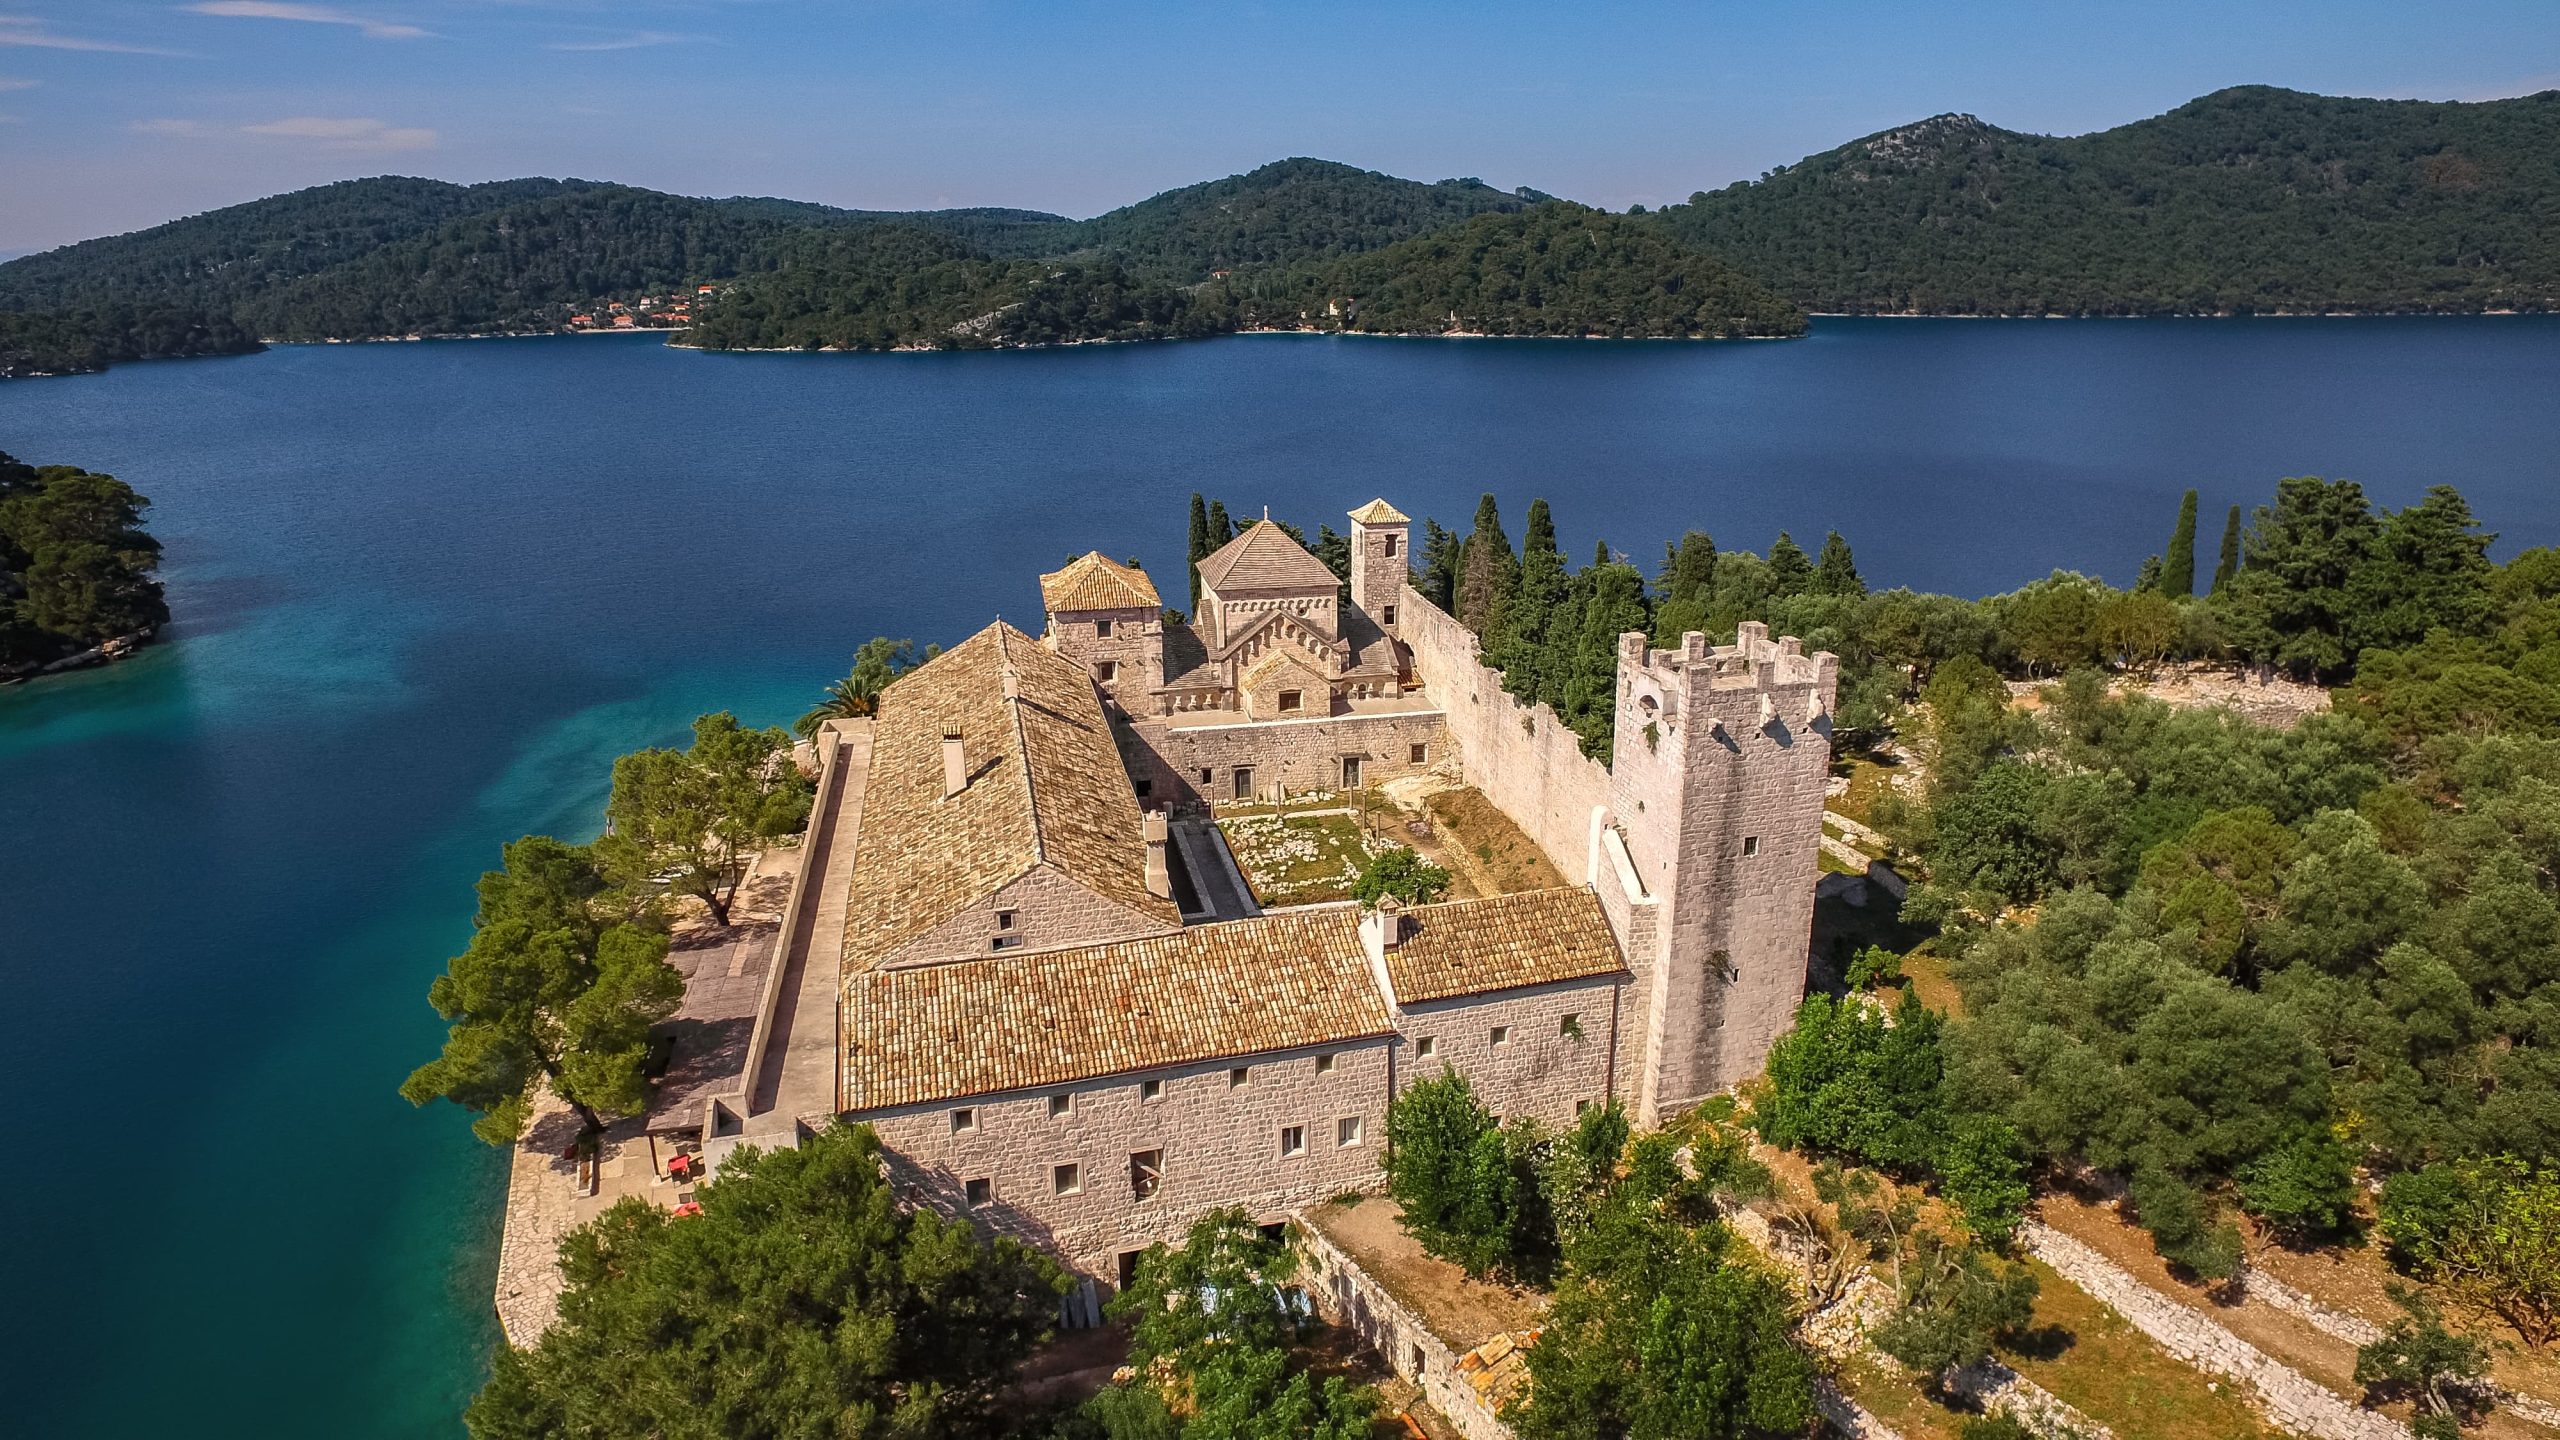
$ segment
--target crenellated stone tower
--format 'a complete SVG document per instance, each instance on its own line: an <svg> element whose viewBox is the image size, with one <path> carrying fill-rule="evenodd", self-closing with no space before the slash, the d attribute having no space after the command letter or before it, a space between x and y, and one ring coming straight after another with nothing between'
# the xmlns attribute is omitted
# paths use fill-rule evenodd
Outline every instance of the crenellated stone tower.
<svg viewBox="0 0 2560 1440"><path fill-rule="evenodd" d="M1653 650L1638 632L1621 637L1608 824L1623 838L1622 864L1642 883L1651 934L1623 935L1637 979L1634 996L1638 1063L1626 1086L1636 1112L1648 1121L1759 1072L1803 996L1838 665L1829 653L1807 655L1797 639L1770 640L1766 625L1749 621L1731 647L1715 647L1691 631L1677 650Z"/></svg>

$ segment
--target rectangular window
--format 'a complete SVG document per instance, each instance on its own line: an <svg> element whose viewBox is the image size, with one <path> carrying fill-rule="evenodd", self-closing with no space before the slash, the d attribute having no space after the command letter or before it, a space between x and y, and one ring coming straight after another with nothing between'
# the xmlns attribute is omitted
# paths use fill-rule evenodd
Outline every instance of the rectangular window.
<svg viewBox="0 0 2560 1440"><path fill-rule="evenodd" d="M1141 1083L1140 1094L1142 1101L1151 1101L1160 1099L1163 1093L1163 1080L1146 1080Z"/></svg>
<svg viewBox="0 0 2560 1440"><path fill-rule="evenodd" d="M1095 634L1097 639L1110 638L1113 632L1113 621L1107 618L1100 618L1095 621Z"/></svg>
<svg viewBox="0 0 2560 1440"><path fill-rule="evenodd" d="M1353 1147L1362 1144L1364 1124L1361 1117L1342 1117L1337 1123L1337 1147Z"/></svg>
<svg viewBox="0 0 2560 1440"><path fill-rule="evenodd" d="M1097 679L1108 684L1116 680L1117 661L1105 660L1096 662L1095 671Z"/></svg>
<svg viewBox="0 0 2560 1440"><path fill-rule="evenodd" d="M1741 854L1746 857L1757 856L1759 849L1759 838L1755 836L1747 836L1743 838Z"/></svg>
<svg viewBox="0 0 2560 1440"><path fill-rule="evenodd" d="M1397 607L1392 604L1382 606L1380 618L1380 623L1384 626L1392 628L1396 625Z"/></svg>
<svg viewBox="0 0 2560 1440"><path fill-rule="evenodd" d="M1080 1165L1072 1163L1053 1166L1053 1182L1055 1193L1062 1196L1078 1194L1081 1190Z"/></svg>
<svg viewBox="0 0 2560 1440"><path fill-rule="evenodd" d="M1017 934L1001 934L991 938L991 949L997 951L1009 950L1020 946L1023 938Z"/></svg>
<svg viewBox="0 0 2560 1440"><path fill-rule="evenodd" d="M1560 1036L1571 1038L1579 1038L1583 1035L1579 1013L1566 1013L1559 1021L1558 1032Z"/></svg>
<svg viewBox="0 0 2560 1440"><path fill-rule="evenodd" d="M1159 1149L1132 1153L1129 1158L1132 1199L1142 1201L1152 1198L1161 1189L1163 1152Z"/></svg>
<svg viewBox="0 0 2560 1440"><path fill-rule="evenodd" d="M1420 765L1428 763L1428 743L1414 743L1409 748L1409 764Z"/></svg>
<svg viewBox="0 0 2560 1440"><path fill-rule="evenodd" d="M1425 1036L1419 1038L1416 1042L1416 1055L1419 1060L1429 1060L1436 1055L1436 1037Z"/></svg>
<svg viewBox="0 0 2560 1440"><path fill-rule="evenodd" d="M1384 554L1386 558L1394 558L1398 556L1400 548L1400 535L1389 533L1383 536L1384 544Z"/></svg>
<svg viewBox="0 0 2560 1440"><path fill-rule="evenodd" d="M1245 1086L1249 1083L1250 1071L1249 1067L1237 1067L1231 1069L1229 1073L1231 1088L1240 1088Z"/></svg>
<svg viewBox="0 0 2560 1440"><path fill-rule="evenodd" d="M1280 1152L1283 1157L1304 1155L1306 1149L1305 1138L1305 1130L1303 1126L1285 1126L1280 1129Z"/></svg>
<svg viewBox="0 0 2560 1440"><path fill-rule="evenodd" d="M1584 1116L1593 1108L1595 1102L1588 1099L1583 1099L1576 1102L1575 1111L1577 1118Z"/></svg>
<svg viewBox="0 0 2560 1440"><path fill-rule="evenodd" d="M1336 1059L1335 1054L1327 1053L1314 1057L1315 1074L1324 1075L1332 1073L1335 1069Z"/></svg>
<svg viewBox="0 0 2560 1440"><path fill-rule="evenodd" d="M1199 769L1199 785L1205 788L1213 784L1213 769L1206 767Z"/></svg>
<svg viewBox="0 0 2560 1440"><path fill-rule="evenodd" d="M976 1116L973 1108L964 1107L955 1109L950 1112L951 1130L955 1133L973 1132L977 1127Z"/></svg>
<svg viewBox="0 0 2560 1440"><path fill-rule="evenodd" d="M1506 1025L1492 1027L1490 1034L1490 1044L1494 1047L1501 1047L1507 1045L1510 1040L1510 1027Z"/></svg>
<svg viewBox="0 0 2560 1440"><path fill-rule="evenodd" d="M972 1209L979 1208L992 1202L992 1183L990 1178L982 1177L969 1179L963 1182L967 1206Z"/></svg>
<svg viewBox="0 0 2560 1440"><path fill-rule="evenodd" d="M1250 800L1253 794L1253 772L1251 767L1236 767L1232 773L1232 783L1233 797L1238 800Z"/></svg>
<svg viewBox="0 0 2560 1440"><path fill-rule="evenodd" d="M1010 909L999 909L994 914L996 929L1000 931L1010 931L1015 929L1018 911Z"/></svg>
<svg viewBox="0 0 2560 1440"><path fill-rule="evenodd" d="M1048 1099L1048 1113L1051 1118L1060 1118L1073 1114L1073 1097L1071 1093L1052 1094Z"/></svg>
<svg viewBox="0 0 2560 1440"><path fill-rule="evenodd" d="M1285 712L1299 711L1302 707L1302 692L1297 690L1285 690L1278 692L1277 701L1278 709Z"/></svg>
<svg viewBox="0 0 2560 1440"><path fill-rule="evenodd" d="M1361 786L1362 764L1360 757L1346 756L1341 760L1342 776L1342 789L1357 789Z"/></svg>

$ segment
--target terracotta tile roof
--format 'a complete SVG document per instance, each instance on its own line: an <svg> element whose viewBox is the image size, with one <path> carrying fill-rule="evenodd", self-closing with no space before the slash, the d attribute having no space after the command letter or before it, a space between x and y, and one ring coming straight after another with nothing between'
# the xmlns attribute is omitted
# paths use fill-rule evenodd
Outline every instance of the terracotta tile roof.
<svg viewBox="0 0 2560 1440"><path fill-rule="evenodd" d="M1141 812L1090 679L1083 669L1000 621L889 685L881 695L848 894L843 951L848 969L860 969L1044 863L1086 888L1170 929L1180 923L1174 904L1146 893ZM943 797L942 736L961 734L969 782L955 797ZM1006 699L1002 675L1014 672L1020 701Z"/></svg>
<svg viewBox="0 0 2560 1440"><path fill-rule="evenodd" d="M1339 577L1271 521L1255 521L1235 538L1200 561L1198 569L1204 584L1226 596L1252 591L1333 591L1339 584Z"/></svg>
<svg viewBox="0 0 2560 1440"><path fill-rule="evenodd" d="M1398 511L1382 498L1378 498L1349 513L1348 518L1357 523L1385 525L1410 524L1410 517Z"/></svg>
<svg viewBox="0 0 2560 1440"><path fill-rule="evenodd" d="M1342 908L1264 916L1105 945L880 971L851 977L844 1001L844 1107L848 1112L1059 1084L1140 1070L1385 1036L1394 1028L1363 956L1355 910Z"/></svg>
<svg viewBox="0 0 2560 1440"><path fill-rule="evenodd" d="M1386 970L1399 1003L1409 1004L1497 990L1622 973L1627 970L1595 893L1577 886L1405 908L1402 942L1385 953Z"/></svg>
<svg viewBox="0 0 2560 1440"><path fill-rule="evenodd" d="M1040 583L1045 609L1051 613L1161 607L1158 591L1140 568L1111 560L1097 551L1076 558L1060 570L1041 575Z"/></svg>

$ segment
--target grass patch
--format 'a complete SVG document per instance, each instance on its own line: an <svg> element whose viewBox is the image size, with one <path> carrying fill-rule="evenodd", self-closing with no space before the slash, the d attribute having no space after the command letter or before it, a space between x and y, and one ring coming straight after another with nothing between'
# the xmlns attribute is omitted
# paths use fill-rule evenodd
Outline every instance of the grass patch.
<svg viewBox="0 0 2560 1440"><path fill-rule="evenodd" d="M1826 808L1864 825L1875 827L1877 802L1892 791L1895 776L1900 772L1900 767L1880 760L1870 754L1855 754L1835 761L1833 775L1845 775L1849 782L1846 793L1826 800Z"/></svg>
<svg viewBox="0 0 2560 1440"><path fill-rule="evenodd" d="M1266 906L1301 905L1348 899L1363 862L1377 849L1385 849L1389 841L1371 845L1354 815L1344 814L1221 813L1217 821L1258 900Z"/></svg>
<svg viewBox="0 0 2560 1440"><path fill-rule="evenodd" d="M1472 856L1490 888L1488 893L1499 894L1559 887L1566 882L1540 848L1518 826L1479 791L1468 787L1431 794L1423 803L1442 844Z"/></svg>
<svg viewBox="0 0 2560 1440"><path fill-rule="evenodd" d="M2277 1440L2284 1435L2252 1410L2237 1383L2214 1378L2169 1356L2122 1318L2039 1261L2029 1260L2042 1286L2035 1308L2035 1328L2019 1349L2002 1348L2001 1358L2025 1376L2122 1436L2141 1436L2151 1440Z"/></svg>

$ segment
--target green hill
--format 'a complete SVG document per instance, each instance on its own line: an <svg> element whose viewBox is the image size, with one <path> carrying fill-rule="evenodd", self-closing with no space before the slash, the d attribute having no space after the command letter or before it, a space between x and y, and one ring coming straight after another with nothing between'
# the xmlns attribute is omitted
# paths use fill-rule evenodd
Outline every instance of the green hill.
<svg viewBox="0 0 2560 1440"><path fill-rule="evenodd" d="M2011 133L1964 115L1945 115L1885 132L1660 212L1672 233L1725 257L1813 311L2010 314L2545 309L2560 305L2560 91L2480 104L2330 98L2259 86L2211 94L2158 117L2082 137L2058 138Z"/></svg>

